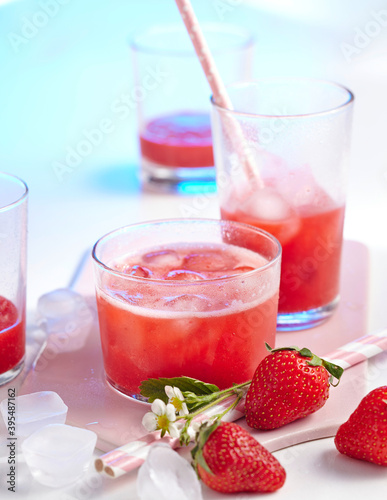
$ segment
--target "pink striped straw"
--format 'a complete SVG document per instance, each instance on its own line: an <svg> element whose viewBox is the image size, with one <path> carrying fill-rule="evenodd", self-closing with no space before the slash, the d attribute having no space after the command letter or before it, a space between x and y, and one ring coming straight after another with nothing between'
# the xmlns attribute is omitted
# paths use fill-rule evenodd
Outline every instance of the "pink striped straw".
<svg viewBox="0 0 387 500"><path fill-rule="evenodd" d="M179 439L165 435L162 439L158 430L157 431L143 436L138 439L107 453L96 459L94 464L97 471L111 478L117 478L139 467L145 460L151 445L157 442L164 442L168 444L173 448L179 447ZM230 406L235 400L236 396L233 395L208 410L194 419L195 422L202 422L214 416L219 414ZM223 421L234 421L244 416L244 399L243 397L236 407L225 415Z"/></svg>
<svg viewBox="0 0 387 500"><path fill-rule="evenodd" d="M199 23L190 1L191 0L175 0L181 16L192 42L194 48L213 94L214 101L218 105L229 110L233 109L232 103L216 66L215 62L202 31ZM243 152L242 146L245 142L244 134L238 122L229 118L224 125L228 130L228 137L234 144L237 151ZM254 182L259 187L263 188L263 183L247 151L240 157L245 157L244 164L246 168L246 174L249 180Z"/></svg>
<svg viewBox="0 0 387 500"><path fill-rule="evenodd" d="M352 366L368 359L382 352L387 349L387 329L382 330L382 331L372 334L364 336L341 347L323 358L326 359L340 366L344 369L346 369Z"/></svg>
<svg viewBox="0 0 387 500"><path fill-rule="evenodd" d="M145 461L151 445L156 442L166 442L173 448L179 447L179 440L168 436L160 437L160 432L158 431L141 437L136 440L103 455L95 460L95 467L98 472L102 473L111 478L117 478L139 467ZM380 353L387 350L387 328L379 332L361 337L341 347L324 357L326 359L347 369ZM236 396L231 396L195 419L197 423L208 419L220 413L229 406L234 401ZM231 422L244 417L244 398L243 397L236 407L226 414L223 420Z"/></svg>

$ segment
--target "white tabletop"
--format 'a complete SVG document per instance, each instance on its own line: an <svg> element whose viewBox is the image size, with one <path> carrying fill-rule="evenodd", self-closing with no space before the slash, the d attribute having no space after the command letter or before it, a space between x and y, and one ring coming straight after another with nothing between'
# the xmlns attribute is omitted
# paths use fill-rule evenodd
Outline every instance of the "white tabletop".
<svg viewBox="0 0 387 500"><path fill-rule="evenodd" d="M138 180L138 156L135 113L123 120L111 114L111 104L134 83L125 39L133 29L155 22L180 20L173 0L109 0L51 1L58 7L48 15L39 17L43 5L51 2L31 1L0 2L0 81L1 132L0 137L0 169L21 176L29 186L28 310L33 314L38 297L44 293L68 285L83 254L107 231L137 221L181 216L187 206L194 207L197 217L219 217L216 194L186 197L142 192ZM281 9L281 1L193 1L200 18L204 20L239 23L253 30L258 38L255 68L255 75L311 76L337 81L349 87L356 96L353 135L351 171L344 237L367 244L370 257L370 301L368 324L370 332L386 327L387 265L387 241L385 219L387 215L387 10L382 1L356 2L322 2L319 10L311 11L311 2L299 0L291 13ZM328 494L356 499L369 495L374 498L384 498L387 487L387 472L384 468L345 458L336 452L332 438L298 445L275 453L287 471L286 485L274 495L279 499L305 498L308 491L317 499L326 498ZM38 499L135 499L135 472L116 481L103 478L91 470L82 482L62 490L46 488L31 480L21 462L19 466L19 491L13 498ZM113 120L114 130L70 173L59 179L54 172L53 163L64 159L67 150L80 140L84 131L97 126L105 117ZM369 389L387 383L387 363L384 354L369 362ZM5 464L0 463L0 492L4 487ZM224 497L204 488L204 499ZM229 498L257 498L262 496L238 494Z"/></svg>

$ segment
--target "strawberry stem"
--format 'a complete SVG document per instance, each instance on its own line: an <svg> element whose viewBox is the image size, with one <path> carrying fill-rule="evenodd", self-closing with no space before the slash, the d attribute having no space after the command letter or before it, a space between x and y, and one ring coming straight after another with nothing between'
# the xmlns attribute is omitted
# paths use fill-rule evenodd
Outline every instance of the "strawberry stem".
<svg viewBox="0 0 387 500"><path fill-rule="evenodd" d="M238 390L242 388L250 385L252 381L248 381L243 383L234 385L234 386L212 394L213 400L204 406L202 406L197 410L189 414L189 417L192 418L200 414L222 401L225 400L233 393L237 395L236 401L229 407L225 411L222 415L227 413L231 409L235 407L240 400L244 394L244 392ZM185 419L188 417L184 415L177 417L177 419ZM197 396L196 399L202 399L202 396Z"/></svg>

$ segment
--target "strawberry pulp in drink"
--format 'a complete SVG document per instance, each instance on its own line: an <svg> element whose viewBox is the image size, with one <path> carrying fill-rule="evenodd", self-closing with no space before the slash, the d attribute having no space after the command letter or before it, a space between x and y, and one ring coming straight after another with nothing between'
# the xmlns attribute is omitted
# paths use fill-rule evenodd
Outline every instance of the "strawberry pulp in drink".
<svg viewBox="0 0 387 500"><path fill-rule="evenodd" d="M127 280L112 274L97 290L98 311L105 370L108 379L116 388L130 395L138 394L141 381L149 378L187 376L215 384L222 388L230 387L234 383L250 380L258 364L267 353L264 343L274 344L275 340L278 289L268 273L261 282L256 277L257 268L267 264L267 260L253 251L232 245L203 243L191 243L150 249L140 254L130 254L108 266L127 276ZM266 287L265 293L258 293L258 287Z"/></svg>
<svg viewBox="0 0 387 500"><path fill-rule="evenodd" d="M209 114L192 112L182 112L160 117L152 120L146 124L144 129L140 135L140 144L142 156L149 161L157 165L168 167L194 168L199 167L212 167L214 163L212 146L211 127Z"/></svg>
<svg viewBox="0 0 387 500"><path fill-rule="evenodd" d="M0 374L5 373L15 367L23 358L25 350L25 335L24 320L20 321L18 318L18 310L12 302L5 298L0 296Z"/></svg>

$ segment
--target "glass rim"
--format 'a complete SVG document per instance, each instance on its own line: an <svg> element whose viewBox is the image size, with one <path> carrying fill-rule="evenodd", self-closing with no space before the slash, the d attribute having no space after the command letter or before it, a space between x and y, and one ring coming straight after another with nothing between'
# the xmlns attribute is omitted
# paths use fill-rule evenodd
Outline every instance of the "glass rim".
<svg viewBox="0 0 387 500"><path fill-rule="evenodd" d="M245 223L234 221L221 219L187 218L170 218L165 219L145 221L126 225L111 231L100 237L94 245L91 253L94 263L103 270L108 272L112 275L131 281L144 284L148 284L153 283L165 286L198 286L211 283L229 281L245 277L249 277L257 273L260 273L274 266L282 256L282 247L278 239L267 231ZM158 278L145 278L136 276L132 276L120 271L113 269L99 259L97 252L99 244L117 234L124 233L128 230L142 227L160 225L169 223L174 224L185 224L196 223L215 224L219 226L226 225L236 226L245 229L256 232L270 240L276 246L277 250L274 257L265 264L252 270L240 274L223 277L209 278L205 278L197 281L175 280L165 280Z"/></svg>
<svg viewBox="0 0 387 500"><path fill-rule="evenodd" d="M171 32L182 33L186 34L186 29L181 23L171 23L160 25L153 25L138 30L131 35L128 40L129 45L132 50L139 53L180 57L193 57L198 58L193 47L189 49L183 48L180 49L175 46L168 48L162 48L155 45L154 46L141 42L140 39L152 35L162 35L171 34ZM226 46L217 48L212 50L213 54L229 53L231 51L247 48L253 46L255 42L255 38L253 34L244 27L229 23L205 22L201 24L203 34L210 33L232 34L241 36L241 40L237 42L228 44Z"/></svg>
<svg viewBox="0 0 387 500"><path fill-rule="evenodd" d="M24 180L17 176L6 172L0 171L0 179L4 178L13 183L17 184L24 189L23 193L13 201L3 206L0 205L0 212L4 212L11 209L20 204L27 198L29 192L29 188Z"/></svg>
<svg viewBox="0 0 387 500"><path fill-rule="evenodd" d="M346 93L346 97L341 104L319 111L295 114L273 114L257 113L234 110L221 105L215 102L214 95L211 95L210 100L213 108L222 112L226 112L235 116L255 118L272 118L295 119L313 117L324 115L331 114L350 106L354 101L355 97L352 91L342 84L329 80L304 77L263 77L261 78L236 82L226 85L226 89L234 88L234 89L253 86L257 87L261 83L301 83L318 84L344 91Z"/></svg>

